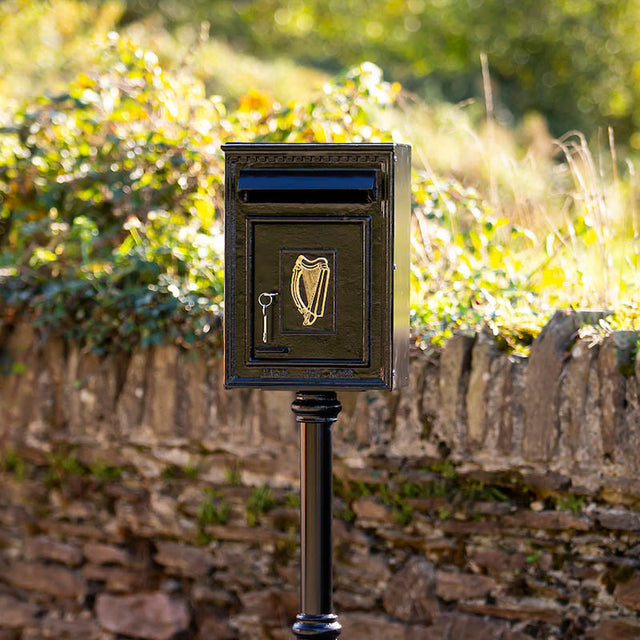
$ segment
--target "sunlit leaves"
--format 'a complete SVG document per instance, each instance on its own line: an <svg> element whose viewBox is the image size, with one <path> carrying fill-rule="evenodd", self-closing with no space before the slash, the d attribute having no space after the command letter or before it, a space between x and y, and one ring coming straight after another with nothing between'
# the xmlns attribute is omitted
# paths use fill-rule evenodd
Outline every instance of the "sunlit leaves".
<svg viewBox="0 0 640 640"><path fill-rule="evenodd" d="M100 352L158 344L169 339L189 349L194 345L218 347L222 300L223 244L221 232L223 165L220 145L227 141L324 142L371 142L396 140L397 134L381 126L382 117L400 113L396 106L401 86L384 81L379 66L363 63L328 81L312 100L300 100L282 106L269 92L252 90L234 104L206 94L204 86L186 70L167 71L155 55L111 33L91 64L58 97L38 97L3 115L0 140L0 313L29 312L41 326L61 331ZM570 172L579 187L566 203L566 233L536 225L536 233L510 223L498 201L494 211L476 190L429 172L416 173L412 186L412 323L415 340L423 344L441 341L456 330L474 330L483 325L495 334L506 349L517 349L531 339L551 305L584 302L575 291L593 292L601 286L576 253L601 252L610 237L629 239L608 229L610 199L589 154L574 155L565 139L566 163L557 166ZM620 252L631 264L621 275L620 292L637 292L638 242ZM417 15L427 3L414 2Z"/></svg>
<svg viewBox="0 0 640 640"><path fill-rule="evenodd" d="M38 322L83 338L97 351L114 342L126 349L141 340L149 345L170 336L193 342L211 323L222 297L221 233L222 173L220 116L225 112L216 99L206 99L202 86L188 74L169 74L160 67L156 56L111 34L100 65L80 75L60 98L38 98L14 113L15 128L0 135L0 151L7 162L0 171L0 201L10 223L0 259L0 266L16 265L19 275L2 281L2 297L7 305L26 298Z"/></svg>
<svg viewBox="0 0 640 640"><path fill-rule="evenodd" d="M521 321L530 322L533 317L544 314L544 302L528 279L521 259L534 248L531 238L506 220L493 217L488 207L474 190L465 188L454 180L446 180L419 173L413 179L414 213L412 240L414 263L412 270L412 322L416 339L423 343L430 341L441 342L457 330L471 330L485 324L514 349L521 345L519 340L508 341L513 335L513 325Z"/></svg>

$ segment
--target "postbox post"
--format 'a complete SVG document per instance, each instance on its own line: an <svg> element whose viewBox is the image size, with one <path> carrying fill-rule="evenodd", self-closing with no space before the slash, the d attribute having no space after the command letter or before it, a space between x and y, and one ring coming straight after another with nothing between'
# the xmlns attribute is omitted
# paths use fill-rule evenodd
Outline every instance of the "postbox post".
<svg viewBox="0 0 640 640"><path fill-rule="evenodd" d="M301 521L301 611L293 627L293 633L298 639L332 640L338 637L341 627L332 611L332 424L336 421L341 408L335 392L298 392L292 406L296 421L301 423L300 452L301 503L300 511Z"/></svg>
<svg viewBox="0 0 640 640"><path fill-rule="evenodd" d="M332 611L332 427L341 409L335 391L391 390L409 384L409 295L411 204L410 200L411 148L407 145L391 143L231 143L225 145L225 384L227 388L287 389L298 392L291 408L301 429L301 609L292 631L300 639L335 640L342 629Z"/></svg>

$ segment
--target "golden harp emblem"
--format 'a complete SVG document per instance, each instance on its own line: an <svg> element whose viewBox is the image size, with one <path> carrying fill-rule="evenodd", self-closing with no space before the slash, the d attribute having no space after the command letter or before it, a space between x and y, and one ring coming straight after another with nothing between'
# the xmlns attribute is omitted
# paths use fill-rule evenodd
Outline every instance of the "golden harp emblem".
<svg viewBox="0 0 640 640"><path fill-rule="evenodd" d="M312 326L317 319L324 316L330 273L330 269L327 258L321 257L311 260L301 254L297 258L292 272L291 287L291 294L297 309L303 316L303 326ZM301 289L301 283L304 289L304 298Z"/></svg>

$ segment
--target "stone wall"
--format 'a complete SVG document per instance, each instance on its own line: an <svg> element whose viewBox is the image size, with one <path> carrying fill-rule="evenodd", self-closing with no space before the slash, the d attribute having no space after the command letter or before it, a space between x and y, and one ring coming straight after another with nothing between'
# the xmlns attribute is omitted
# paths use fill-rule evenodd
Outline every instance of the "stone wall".
<svg viewBox="0 0 640 640"><path fill-rule="evenodd" d="M413 353L410 388L400 392L340 394L344 409L335 428L335 606L347 640L381 640L575 638L640 638L640 372L635 333L619 331L601 340L575 340L584 315L557 313L532 347L529 358L503 355L489 335L455 336L443 349ZM0 448L0 640L74 639L223 640L286 639L298 608L298 432L291 415L289 392L224 391L219 357L203 358L167 345L138 351L129 356L98 357L56 337L43 338L28 323L5 329L0 364Z"/></svg>

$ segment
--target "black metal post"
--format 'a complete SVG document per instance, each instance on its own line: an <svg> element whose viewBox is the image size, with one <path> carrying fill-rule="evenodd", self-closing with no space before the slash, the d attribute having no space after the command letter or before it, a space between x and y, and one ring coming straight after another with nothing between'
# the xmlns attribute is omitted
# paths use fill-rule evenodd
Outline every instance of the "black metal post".
<svg viewBox="0 0 640 640"><path fill-rule="evenodd" d="M293 628L293 633L297 639L333 640L340 635L341 626L332 610L332 423L336 421L341 408L335 392L298 392L292 406L296 421L301 423L301 609Z"/></svg>

